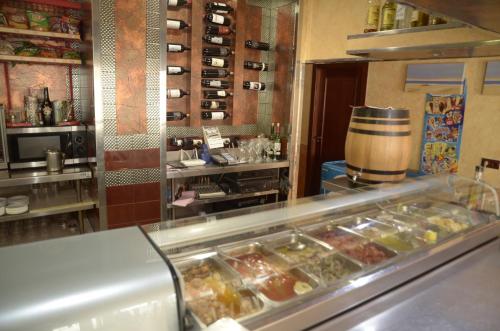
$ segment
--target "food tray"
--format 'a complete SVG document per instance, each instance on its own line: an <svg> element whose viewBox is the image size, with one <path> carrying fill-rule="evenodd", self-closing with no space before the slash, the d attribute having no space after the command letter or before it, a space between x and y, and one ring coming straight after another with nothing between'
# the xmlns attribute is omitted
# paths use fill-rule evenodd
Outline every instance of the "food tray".
<svg viewBox="0 0 500 331"><path fill-rule="evenodd" d="M356 217L356 219L349 222L343 223L339 228L347 230L371 239L377 238L386 235L397 232L396 228L390 225L384 223L374 218L360 217Z"/></svg>
<svg viewBox="0 0 500 331"><path fill-rule="evenodd" d="M337 252L321 258L320 261L303 265L302 269L309 274L313 275L320 283L329 286L357 273L363 269L360 263L340 253ZM339 270L341 267L344 271Z"/></svg>

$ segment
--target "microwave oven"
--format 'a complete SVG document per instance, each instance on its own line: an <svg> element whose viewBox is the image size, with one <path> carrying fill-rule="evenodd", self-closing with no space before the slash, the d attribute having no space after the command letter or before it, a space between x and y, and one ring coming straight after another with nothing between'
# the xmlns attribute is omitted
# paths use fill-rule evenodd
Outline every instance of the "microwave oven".
<svg viewBox="0 0 500 331"><path fill-rule="evenodd" d="M18 128L7 128L7 141L10 169L18 169L42 167L46 166L45 150L49 149L57 149L65 154L65 165L78 164L83 164L95 159L95 142L92 142L90 138L95 136L88 131L87 126L65 126L61 127L40 127Z"/></svg>

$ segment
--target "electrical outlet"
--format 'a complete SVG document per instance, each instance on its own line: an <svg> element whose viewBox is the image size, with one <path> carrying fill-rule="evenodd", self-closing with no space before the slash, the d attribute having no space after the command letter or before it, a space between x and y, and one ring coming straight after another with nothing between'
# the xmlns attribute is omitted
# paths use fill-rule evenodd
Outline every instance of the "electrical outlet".
<svg viewBox="0 0 500 331"><path fill-rule="evenodd" d="M491 159L482 158L481 161L481 166L488 168L499 170L500 166L500 161Z"/></svg>
<svg viewBox="0 0 500 331"><path fill-rule="evenodd" d="M231 142L230 138L222 138L223 142L225 145L229 145Z"/></svg>
<svg viewBox="0 0 500 331"><path fill-rule="evenodd" d="M203 144L203 140L199 139L193 139L193 145L198 146L196 145L201 145Z"/></svg>

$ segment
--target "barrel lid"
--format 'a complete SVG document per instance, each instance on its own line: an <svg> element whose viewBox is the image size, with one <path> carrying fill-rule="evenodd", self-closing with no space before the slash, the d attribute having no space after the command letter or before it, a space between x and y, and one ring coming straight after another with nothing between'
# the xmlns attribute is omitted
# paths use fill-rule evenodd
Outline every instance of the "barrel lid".
<svg viewBox="0 0 500 331"><path fill-rule="evenodd" d="M391 107L385 108L369 106L357 106L353 108L353 116L360 117L388 118L409 118L409 110L401 108L393 108Z"/></svg>

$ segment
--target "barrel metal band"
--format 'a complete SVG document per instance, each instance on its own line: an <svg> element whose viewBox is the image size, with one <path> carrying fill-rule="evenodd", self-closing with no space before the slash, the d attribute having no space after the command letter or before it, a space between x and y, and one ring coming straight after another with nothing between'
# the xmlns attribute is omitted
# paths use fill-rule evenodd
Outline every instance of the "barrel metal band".
<svg viewBox="0 0 500 331"><path fill-rule="evenodd" d="M410 124L410 120L396 121L378 120L374 120L358 118L352 118L352 122L359 123L371 124L384 125L406 125Z"/></svg>
<svg viewBox="0 0 500 331"><path fill-rule="evenodd" d="M357 133L362 134L369 135L388 136L409 136L411 135L411 131L405 131L397 132L391 131L393 132L385 131L380 131L366 130L354 128L349 128L349 132Z"/></svg>
<svg viewBox="0 0 500 331"><path fill-rule="evenodd" d="M380 170L366 169L357 167L346 163L346 165L349 169L363 173L375 174L380 175L398 175L406 173L406 170L396 170L392 171Z"/></svg>
<svg viewBox="0 0 500 331"><path fill-rule="evenodd" d="M386 109L370 108L353 108L353 116L362 117L388 118L409 118L409 111L406 109Z"/></svg>

